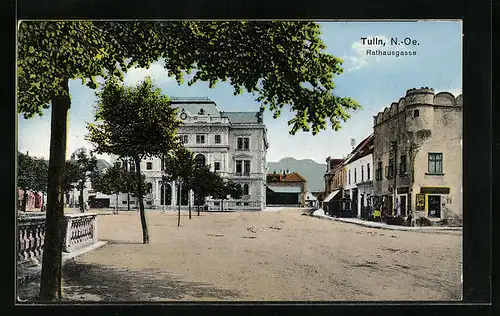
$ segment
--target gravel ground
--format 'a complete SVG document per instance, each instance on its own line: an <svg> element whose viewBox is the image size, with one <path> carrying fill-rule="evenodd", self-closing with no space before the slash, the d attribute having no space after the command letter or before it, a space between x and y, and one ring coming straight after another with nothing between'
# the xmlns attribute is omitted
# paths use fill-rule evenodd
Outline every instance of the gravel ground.
<svg viewBox="0 0 500 316"><path fill-rule="evenodd" d="M68 261L64 267L64 296L67 301L293 301L460 300L462 295L461 277L462 237L460 232L430 233L382 230L315 218L303 215L304 209L281 209L274 212L212 213L193 214L192 219L188 219L187 212L182 213L181 226L177 227L176 213L147 212L147 217L151 243L143 246L139 212L122 212L118 215L98 216L97 226L99 239L108 241L108 245ZM31 284L20 291L20 296L27 298L38 289L36 284Z"/></svg>

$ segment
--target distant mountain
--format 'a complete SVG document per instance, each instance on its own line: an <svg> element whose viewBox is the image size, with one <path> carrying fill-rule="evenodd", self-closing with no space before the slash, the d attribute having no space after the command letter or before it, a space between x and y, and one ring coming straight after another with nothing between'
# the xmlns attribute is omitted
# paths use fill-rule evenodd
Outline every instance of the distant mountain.
<svg viewBox="0 0 500 316"><path fill-rule="evenodd" d="M282 158L279 162L267 162L268 173L271 173L275 171L279 172L283 170L288 170L290 174L292 172L297 172L305 178L307 179L307 186L310 191L324 191L324 179L323 177L326 171L326 164L320 164L310 159L306 159L298 160L291 157Z"/></svg>

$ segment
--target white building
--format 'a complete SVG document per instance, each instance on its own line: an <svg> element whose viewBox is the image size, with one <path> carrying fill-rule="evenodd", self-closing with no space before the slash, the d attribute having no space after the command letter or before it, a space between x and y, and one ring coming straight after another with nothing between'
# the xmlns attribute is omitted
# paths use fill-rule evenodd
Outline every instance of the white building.
<svg viewBox="0 0 500 316"><path fill-rule="evenodd" d="M192 98L172 99L173 106L179 108L178 114L183 123L179 129L178 134L184 146L193 152L197 163L209 165L211 170L217 172L223 178L233 181L242 185L244 194L240 200L224 200L224 210L238 209L247 210L261 210L265 208L266 186L266 156L268 145L266 134L267 130L263 122L263 108L258 112L227 112L219 111L215 102L208 99ZM146 176L146 194L144 199L146 208L172 208L178 205L180 199L181 206L187 206L189 200L191 205L195 205L194 194L182 189L179 197L178 187L172 182L163 187L162 180L163 172L160 158L146 158L141 163L141 170ZM221 208L219 201L208 198L206 202L210 210L217 210ZM122 194L119 201L121 207L126 207L126 195Z"/></svg>
<svg viewBox="0 0 500 316"><path fill-rule="evenodd" d="M344 187L344 198L348 198L352 200L350 209L351 209L353 213L352 215L358 217L366 217L369 209L371 206L371 200L373 193L373 153L374 143L372 134L363 140L353 151L345 161L346 177Z"/></svg>

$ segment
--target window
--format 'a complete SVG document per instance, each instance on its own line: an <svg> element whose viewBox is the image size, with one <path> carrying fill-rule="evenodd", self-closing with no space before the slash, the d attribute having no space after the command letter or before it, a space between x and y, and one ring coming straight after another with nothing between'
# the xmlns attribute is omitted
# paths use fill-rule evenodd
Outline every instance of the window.
<svg viewBox="0 0 500 316"><path fill-rule="evenodd" d="M240 150L248 150L249 148L249 138L247 137L238 137L237 140L237 149Z"/></svg>
<svg viewBox="0 0 500 316"><path fill-rule="evenodd" d="M135 201L131 200L133 201L130 201L130 204L135 204Z"/></svg>
<svg viewBox="0 0 500 316"><path fill-rule="evenodd" d="M419 110L417 109L416 108L413 112L413 117L416 118L414 117L419 117Z"/></svg>
<svg viewBox="0 0 500 316"><path fill-rule="evenodd" d="M243 194L245 195L249 195L249 186L246 182L243 186Z"/></svg>
<svg viewBox="0 0 500 316"><path fill-rule="evenodd" d="M205 135L196 135L196 143L199 144L204 144L205 142Z"/></svg>
<svg viewBox="0 0 500 316"><path fill-rule="evenodd" d="M354 183L357 183L357 172L355 167L354 170Z"/></svg>
<svg viewBox="0 0 500 316"><path fill-rule="evenodd" d="M215 135L215 137L214 141L216 144L220 144L221 142L221 135Z"/></svg>
<svg viewBox="0 0 500 316"><path fill-rule="evenodd" d="M216 171L220 171L220 162L214 162L214 170Z"/></svg>
<svg viewBox="0 0 500 316"><path fill-rule="evenodd" d="M370 180L371 175L370 170L370 165L368 162L367 167L367 180Z"/></svg>
<svg viewBox="0 0 500 316"><path fill-rule="evenodd" d="M249 206L249 203L248 202L244 202L244 206Z"/></svg>
<svg viewBox="0 0 500 316"><path fill-rule="evenodd" d="M250 175L250 162L249 160L245 160L244 163L244 174L246 175Z"/></svg>
<svg viewBox="0 0 500 316"><path fill-rule="evenodd" d="M400 160L400 175L403 176L407 174L407 156L405 155L401 155Z"/></svg>
<svg viewBox="0 0 500 316"><path fill-rule="evenodd" d="M394 159L392 158L390 159L389 160L389 164L386 168L386 178L389 179L393 179L394 175Z"/></svg>
<svg viewBox="0 0 500 316"><path fill-rule="evenodd" d="M382 167L382 162L379 161L377 167L375 177L376 175L376 180L378 181L382 180L382 171L383 165Z"/></svg>
<svg viewBox="0 0 500 316"><path fill-rule="evenodd" d="M365 181L364 180L364 166L361 166L361 182Z"/></svg>
<svg viewBox="0 0 500 316"><path fill-rule="evenodd" d="M127 201L122 201L122 204L127 204Z"/></svg>
<svg viewBox="0 0 500 316"><path fill-rule="evenodd" d="M433 174L442 174L443 172L443 157L442 153L429 153L428 156L428 173Z"/></svg>
<svg viewBox="0 0 500 316"><path fill-rule="evenodd" d="M179 139L182 144L184 144L188 143L188 135L179 135Z"/></svg>
<svg viewBox="0 0 500 316"><path fill-rule="evenodd" d="M205 160L206 162L205 156L201 154L197 154L195 158L196 167L200 167L205 165Z"/></svg>
<svg viewBox="0 0 500 316"><path fill-rule="evenodd" d="M152 183L147 183L147 193L152 193Z"/></svg>
<svg viewBox="0 0 500 316"><path fill-rule="evenodd" d="M146 201L147 205L152 205L152 201Z"/></svg>
<svg viewBox="0 0 500 316"><path fill-rule="evenodd" d="M235 170L237 175L242 175L242 174L246 175L250 175L250 160L236 160L236 170Z"/></svg>
<svg viewBox="0 0 500 316"><path fill-rule="evenodd" d="M152 162L147 162L146 165L146 169L148 170L152 170Z"/></svg>
<svg viewBox="0 0 500 316"><path fill-rule="evenodd" d="M351 170L349 170L348 173L348 184L351 184Z"/></svg>

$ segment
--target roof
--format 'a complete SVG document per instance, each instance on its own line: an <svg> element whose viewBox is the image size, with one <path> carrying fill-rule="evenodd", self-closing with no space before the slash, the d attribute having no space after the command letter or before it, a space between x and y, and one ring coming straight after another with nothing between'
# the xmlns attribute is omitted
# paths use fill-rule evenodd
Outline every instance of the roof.
<svg viewBox="0 0 500 316"><path fill-rule="evenodd" d="M301 188L298 186L277 186L269 185L266 187L276 193L301 193Z"/></svg>
<svg viewBox="0 0 500 316"><path fill-rule="evenodd" d="M358 145L351 153L350 158L346 159L346 163L348 163L352 161L354 161L368 154L370 149L373 149L374 141L374 136L375 135L371 134L361 142Z"/></svg>
<svg viewBox="0 0 500 316"><path fill-rule="evenodd" d="M229 120L231 124L259 124L258 118L259 112L222 112L222 116L227 117Z"/></svg>
<svg viewBox="0 0 500 316"><path fill-rule="evenodd" d="M342 158L334 159L332 158L328 160L329 163L335 165L341 164L343 161L343 159Z"/></svg>
<svg viewBox="0 0 500 316"><path fill-rule="evenodd" d="M266 180L268 181L266 182L280 182L282 177L282 176L283 175L274 173L272 174L267 174Z"/></svg>
<svg viewBox="0 0 500 316"><path fill-rule="evenodd" d="M178 108L187 112L192 115L200 114L201 109L204 115L216 116L220 116L220 113L214 101L190 101L192 100L184 101L175 101L171 101L173 107Z"/></svg>
<svg viewBox="0 0 500 316"><path fill-rule="evenodd" d="M283 182L307 182L307 180L302 176L298 173L296 172L294 172L290 174L286 174L283 180Z"/></svg>

